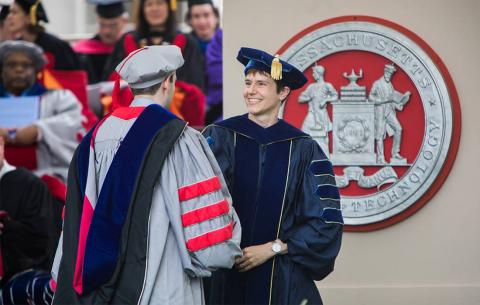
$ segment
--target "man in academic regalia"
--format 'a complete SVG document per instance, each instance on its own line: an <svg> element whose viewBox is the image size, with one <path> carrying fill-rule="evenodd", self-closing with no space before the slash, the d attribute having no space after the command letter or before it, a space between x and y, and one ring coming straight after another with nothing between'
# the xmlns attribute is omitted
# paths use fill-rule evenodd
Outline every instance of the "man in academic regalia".
<svg viewBox="0 0 480 305"><path fill-rule="evenodd" d="M122 1L114 0L92 0L88 1L96 5L98 32L93 38L82 40L75 44L74 50L78 55L82 69L87 71L90 84L108 80L102 76L109 74L105 70L106 62L116 43L120 38L123 33L123 30L128 20Z"/></svg>
<svg viewBox="0 0 480 305"><path fill-rule="evenodd" d="M175 72L184 62L180 49L175 46L148 46L133 52L117 66L116 71L129 85L135 97L130 107L117 108L84 137L73 158L69 172L63 239L58 248L52 273L57 280L57 289L53 304L203 304L202 277L208 277L215 268L231 268L235 258L240 255L240 225L231 204L231 199L220 169L205 140L200 133L189 127L166 109L173 93L176 77Z"/></svg>
<svg viewBox="0 0 480 305"><path fill-rule="evenodd" d="M330 162L318 144L308 135L278 118L279 108L291 91L302 87L307 81L303 73L291 65L263 51L243 47L236 58L245 66L244 100L248 110L247 114L231 118L207 127L203 133L219 163L232 195L234 206L242 223L242 242L243 256L237 259L233 270L223 270L215 272L211 281L211 304L300 304L305 298L309 304L323 304L314 281L323 279L333 270L335 259L340 249L343 226L339 194Z"/></svg>

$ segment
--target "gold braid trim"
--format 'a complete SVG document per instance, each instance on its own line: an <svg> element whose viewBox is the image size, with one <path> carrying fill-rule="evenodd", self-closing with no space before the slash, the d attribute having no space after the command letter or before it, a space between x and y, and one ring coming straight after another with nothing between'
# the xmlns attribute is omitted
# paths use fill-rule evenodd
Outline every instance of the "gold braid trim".
<svg viewBox="0 0 480 305"><path fill-rule="evenodd" d="M37 19L37 10L40 3L40 0L37 0L30 8L30 13L29 11L31 25L33 26L37 25L38 20Z"/></svg>

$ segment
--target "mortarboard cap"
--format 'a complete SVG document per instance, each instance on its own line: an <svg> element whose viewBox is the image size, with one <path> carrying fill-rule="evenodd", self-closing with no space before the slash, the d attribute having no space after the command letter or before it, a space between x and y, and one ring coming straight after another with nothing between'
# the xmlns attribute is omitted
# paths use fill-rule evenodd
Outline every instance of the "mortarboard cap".
<svg viewBox="0 0 480 305"><path fill-rule="evenodd" d="M4 62L7 55L13 52L22 52L27 54L31 59L34 65L36 71L40 71L46 64L47 62L44 56L43 49L33 43L27 41L17 40L8 40L0 43L0 62Z"/></svg>
<svg viewBox="0 0 480 305"><path fill-rule="evenodd" d="M209 4L213 5L212 1L210 0L188 0L188 8L190 8L195 5Z"/></svg>
<svg viewBox="0 0 480 305"><path fill-rule="evenodd" d="M88 3L96 5L96 12L98 16L104 18L109 19L118 17L122 15L125 11L124 5L122 0L87 0Z"/></svg>
<svg viewBox="0 0 480 305"><path fill-rule="evenodd" d="M300 88L307 82L307 79L302 72L292 65L282 60L280 60L278 55L273 56L263 51L251 48L242 47L239 51L237 56L237 60L242 63L245 67L244 73L247 74L249 70L253 69L268 72L274 80L280 80L283 85L288 87L292 90Z"/></svg>
<svg viewBox="0 0 480 305"><path fill-rule="evenodd" d="M161 82L174 72L184 64L184 60L179 47L172 45L167 45L165 46L148 46L130 53L116 68L116 72L128 83L131 88L136 89L141 89L150 87Z"/></svg>
<svg viewBox="0 0 480 305"><path fill-rule="evenodd" d="M40 0L14 0L14 2L20 6L25 12L27 14L30 16L30 20L32 25L37 25L39 21L43 21L47 23L49 22L46 12Z"/></svg>
<svg viewBox="0 0 480 305"><path fill-rule="evenodd" d="M124 6L122 2L117 2L119 3L114 3L106 5L97 5L96 8L97 15L103 18L108 19L116 18L120 16L125 13L125 11Z"/></svg>

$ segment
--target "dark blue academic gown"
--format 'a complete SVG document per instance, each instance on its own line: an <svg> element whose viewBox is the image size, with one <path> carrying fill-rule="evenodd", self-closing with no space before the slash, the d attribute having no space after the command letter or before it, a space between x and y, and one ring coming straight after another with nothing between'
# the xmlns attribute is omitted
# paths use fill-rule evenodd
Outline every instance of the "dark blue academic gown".
<svg viewBox="0 0 480 305"><path fill-rule="evenodd" d="M323 304L314 281L324 279L333 269L335 260L340 248L343 229L343 221L340 209L340 196L336 187L331 164L317 143L309 136L282 120L270 127L264 128L249 120L247 115L242 115L208 126L203 133L207 140L219 163L233 198L233 203L242 224L242 248L266 243L278 238L288 244L288 254L277 256L263 264L245 273L241 273L235 270L219 270L212 277L209 303L214 304L300 304L303 299L307 299L309 305Z"/></svg>

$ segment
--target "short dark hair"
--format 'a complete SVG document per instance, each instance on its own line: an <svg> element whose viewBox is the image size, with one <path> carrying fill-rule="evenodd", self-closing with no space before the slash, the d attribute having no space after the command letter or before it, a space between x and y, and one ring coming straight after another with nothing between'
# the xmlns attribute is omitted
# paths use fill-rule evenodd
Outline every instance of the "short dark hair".
<svg viewBox="0 0 480 305"><path fill-rule="evenodd" d="M213 4L209 3L212 8L214 14L217 18L219 21L220 17L220 14L218 8L216 8ZM188 25L190 25L191 13L191 6L187 11L186 15L185 16L185 20ZM216 28L218 28L220 23L218 20Z"/></svg>
<svg viewBox="0 0 480 305"><path fill-rule="evenodd" d="M173 79L172 75L174 74L171 74L161 82L159 83L146 88L131 88L132 93L134 96L139 95L155 95L160 88L163 82L167 80L168 80L173 84L174 77Z"/></svg>
<svg viewBox="0 0 480 305"><path fill-rule="evenodd" d="M141 95L155 95L158 90L159 90L163 82L161 82L159 83L154 85L146 88L131 88L132 92L134 96Z"/></svg>

